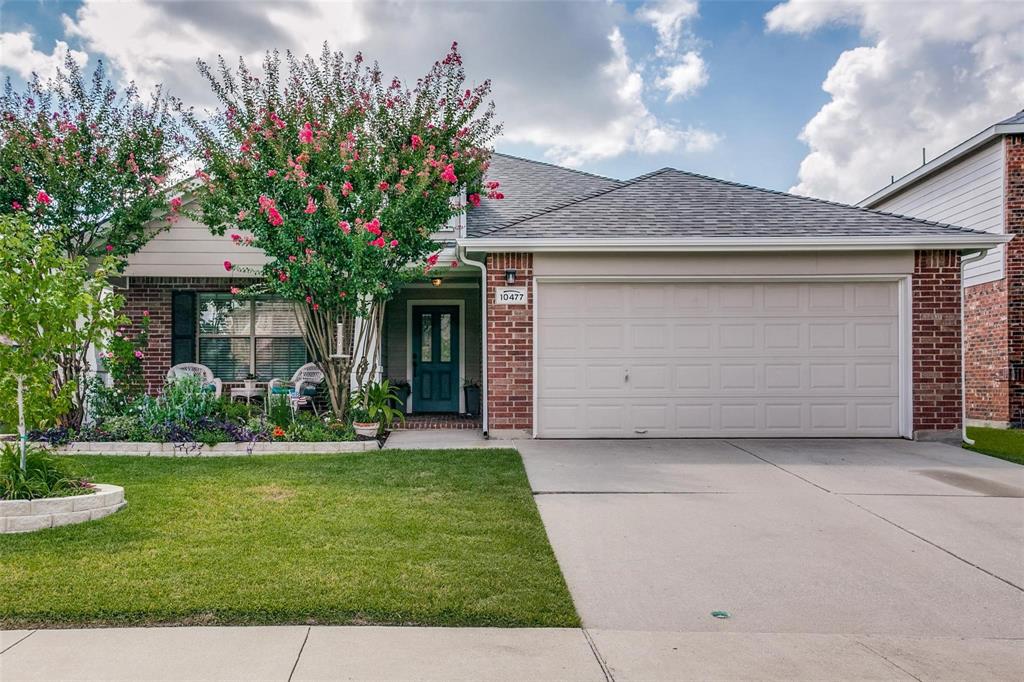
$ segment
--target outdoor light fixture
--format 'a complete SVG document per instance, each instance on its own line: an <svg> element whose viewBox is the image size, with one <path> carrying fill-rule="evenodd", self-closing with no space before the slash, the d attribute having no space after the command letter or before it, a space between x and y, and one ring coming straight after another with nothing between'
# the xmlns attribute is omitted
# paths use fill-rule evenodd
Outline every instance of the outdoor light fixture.
<svg viewBox="0 0 1024 682"><path fill-rule="evenodd" d="M431 282L434 287L441 287L444 280L440 277L436 277L431 279Z"/></svg>
<svg viewBox="0 0 1024 682"><path fill-rule="evenodd" d="M515 283L517 271L514 269L506 269L505 272L505 280L507 285L514 285Z"/></svg>

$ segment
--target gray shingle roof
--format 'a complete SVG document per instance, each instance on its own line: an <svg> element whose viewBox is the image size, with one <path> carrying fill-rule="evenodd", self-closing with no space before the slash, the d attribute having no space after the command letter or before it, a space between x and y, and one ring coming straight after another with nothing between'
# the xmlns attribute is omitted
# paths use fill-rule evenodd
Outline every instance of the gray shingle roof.
<svg viewBox="0 0 1024 682"><path fill-rule="evenodd" d="M500 189L506 198L499 200L484 200L479 207L468 211L466 219L468 237L483 236L503 226L545 209L551 208L593 192L621 186L622 182L608 178L532 160L497 153L492 156L487 178L501 182Z"/></svg>
<svg viewBox="0 0 1024 682"><path fill-rule="evenodd" d="M1004 120L1000 121L997 125L1005 125L1024 124L1024 110L1022 110L1017 113Z"/></svg>
<svg viewBox="0 0 1024 682"><path fill-rule="evenodd" d="M580 198L563 200L559 206L538 208L532 215L510 221L486 234L488 238L790 238L817 237L930 236L940 237L977 235L973 230L754 187L666 168L623 183L613 183Z"/></svg>

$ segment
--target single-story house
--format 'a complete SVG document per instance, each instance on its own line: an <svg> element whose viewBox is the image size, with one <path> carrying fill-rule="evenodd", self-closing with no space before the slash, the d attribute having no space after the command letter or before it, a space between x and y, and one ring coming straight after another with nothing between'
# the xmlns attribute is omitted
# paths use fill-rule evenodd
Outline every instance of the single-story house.
<svg viewBox="0 0 1024 682"><path fill-rule="evenodd" d="M382 340L383 376L412 382L408 413L456 414L466 409L462 383L480 380L485 395L481 427L492 437L591 438L713 437L958 437L961 424L961 256L1000 246L1006 236L770 191L667 168L625 182L497 153L489 175L501 182L505 200L486 202L437 234L443 262L459 263L441 278L412 283L387 307ZM227 383L249 374L286 377L307 359L293 316L284 301L235 302L227 291L239 282L222 268L222 261L258 265L264 256L185 220L160 233L130 260L122 284L131 315L151 312L150 348L145 361L148 381L159 387L170 365L193 360L207 365Z"/></svg>
<svg viewBox="0 0 1024 682"><path fill-rule="evenodd" d="M1024 111L996 123L861 201L864 207L958 225L995 234L1024 235ZM969 423L1000 427L1024 425L1024 239L1019 238L1000 244L965 265L966 404Z"/></svg>

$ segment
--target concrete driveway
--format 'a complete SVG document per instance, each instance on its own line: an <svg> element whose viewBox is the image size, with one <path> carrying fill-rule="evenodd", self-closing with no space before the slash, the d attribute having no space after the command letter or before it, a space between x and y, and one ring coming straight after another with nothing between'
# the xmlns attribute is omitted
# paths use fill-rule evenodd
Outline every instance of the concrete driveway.
<svg viewBox="0 0 1024 682"><path fill-rule="evenodd" d="M924 677L1024 677L1024 467L941 444L886 440L642 440L638 441L529 441L517 443L553 546L585 625L615 677L658 677L655 662L689 648L709 651L708 633L752 633L743 646L721 646L723 666L741 657L746 646L763 662L770 641L794 654L814 650L826 670L847 653L869 651L902 672ZM849 668L870 678L879 670ZM711 611L728 611L729 619L712 618Z"/></svg>

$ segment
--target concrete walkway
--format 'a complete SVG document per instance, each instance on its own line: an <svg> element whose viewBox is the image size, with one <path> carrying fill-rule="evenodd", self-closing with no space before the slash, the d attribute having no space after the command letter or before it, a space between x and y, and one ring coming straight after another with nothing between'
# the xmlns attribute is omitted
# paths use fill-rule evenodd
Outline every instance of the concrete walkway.
<svg viewBox="0 0 1024 682"><path fill-rule="evenodd" d="M488 448L514 448L514 443L509 440L491 440L485 439L481 431L469 429L431 429L427 430L397 430L392 432L386 441L383 449L465 449Z"/></svg>
<svg viewBox="0 0 1024 682"><path fill-rule="evenodd" d="M0 632L0 678L6 682L29 680L250 680L588 680L592 681L713 679L806 680L839 679L912 680L1018 679L1024 648L1019 640L964 640L953 638L903 638L805 634L689 633L606 630L281 626L277 627L198 627L20 631Z"/></svg>

